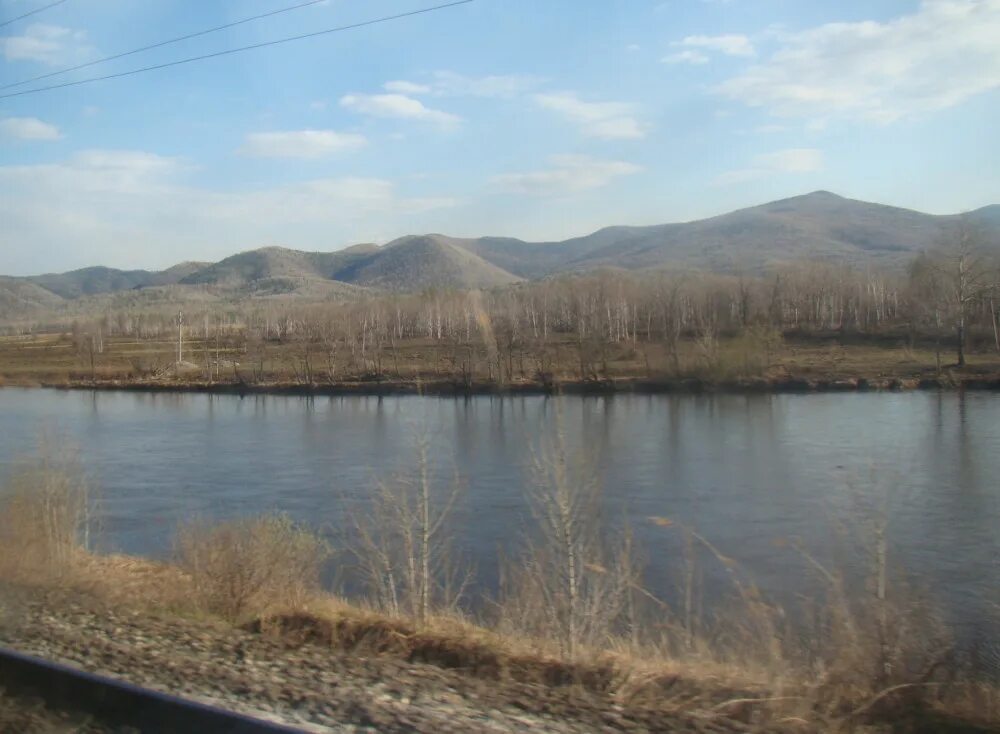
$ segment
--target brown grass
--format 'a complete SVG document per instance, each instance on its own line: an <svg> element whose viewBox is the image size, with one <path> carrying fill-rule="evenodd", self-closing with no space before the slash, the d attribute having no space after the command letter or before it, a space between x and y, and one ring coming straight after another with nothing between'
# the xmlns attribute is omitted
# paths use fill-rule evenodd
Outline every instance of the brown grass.
<svg viewBox="0 0 1000 734"><path fill-rule="evenodd" d="M249 615L259 615L277 607L293 609L318 589L321 569L329 554L328 546L312 532L295 524L286 515L269 515L209 525L203 522L193 522L181 528L177 538L178 565L191 579L192 601L198 609L218 615L231 622L237 622Z"/></svg>
<svg viewBox="0 0 1000 734"><path fill-rule="evenodd" d="M199 368L180 373L172 369L176 346L168 340L139 340L121 337L105 338L105 351L97 356L94 371L66 335L46 334L28 337L0 338L0 371L9 385L114 383L193 384L217 384L305 385L360 384L453 381L457 384L490 383L491 377L484 369L487 347L481 344L456 345L425 339L407 339L384 349L377 362L383 366L381 374L372 373L370 366L350 362L346 350L339 351L333 365L321 362L316 354L308 358L315 362L307 378L302 375L308 347L299 341L265 342L254 347L254 354L244 353L242 342L224 342L217 355L214 342L204 344L192 337L187 358ZM863 378L869 381L935 379L1000 374L1000 356L987 352L969 354L967 368L955 372L949 351L943 354L940 372L935 351L924 346L910 347L901 339L843 342L834 335L781 335L773 330L755 326L736 336L704 335L680 339L675 353L660 341L609 344L583 360L590 365L587 376L581 377L581 346L570 339L553 339L538 352L528 349L514 361L513 374L504 384L558 384L586 379L675 381L693 378L711 383L751 380L795 379L837 381ZM475 354L476 369L467 374L456 365L456 355Z"/></svg>
<svg viewBox="0 0 1000 734"><path fill-rule="evenodd" d="M55 457L44 448L40 456L16 469L0 498L0 545L5 551L0 558L0 567L9 576L58 577L73 573L85 555L91 530L91 491L78 466L72 459Z"/></svg>

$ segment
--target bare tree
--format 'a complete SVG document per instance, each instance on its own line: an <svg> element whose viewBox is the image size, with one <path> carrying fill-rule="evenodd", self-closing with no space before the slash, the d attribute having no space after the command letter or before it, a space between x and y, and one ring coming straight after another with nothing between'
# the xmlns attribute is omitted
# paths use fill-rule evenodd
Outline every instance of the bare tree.
<svg viewBox="0 0 1000 734"><path fill-rule="evenodd" d="M988 302L997 287L998 279L995 265L984 251L981 237L963 217L949 233L945 242L934 251L914 262L913 275L923 283L923 295L934 299L935 305L955 329L957 365L963 368L966 364L967 328L975 305Z"/></svg>
<svg viewBox="0 0 1000 734"><path fill-rule="evenodd" d="M568 457L561 415L556 416L556 427L550 440L544 442L533 463L533 479L526 490L534 528L526 538L524 551L507 570L500 608L506 625L557 640L563 654L573 658L582 647L606 642L628 611L630 590L637 585L629 538L616 550L609 541L609 530L600 519L602 486L591 462L581 453Z"/></svg>
<svg viewBox="0 0 1000 734"><path fill-rule="evenodd" d="M366 512L351 517L355 539L352 551L358 563L362 582L377 607L392 614L408 616L425 625L434 609L451 610L458 606L468 577L454 562L449 524L461 492L461 485L457 478L443 491L432 475L430 453L431 443L427 430L421 430L415 437L416 469L414 474L379 481Z"/></svg>

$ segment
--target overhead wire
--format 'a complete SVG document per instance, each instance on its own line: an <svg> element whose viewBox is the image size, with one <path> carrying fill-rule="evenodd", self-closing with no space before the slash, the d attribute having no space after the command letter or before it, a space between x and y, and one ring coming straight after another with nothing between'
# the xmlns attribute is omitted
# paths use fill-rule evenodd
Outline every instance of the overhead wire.
<svg viewBox="0 0 1000 734"><path fill-rule="evenodd" d="M43 74L16 82L0 85L0 90L20 86L121 58L224 30L247 23L318 4L329 0L308 0L291 6L281 8L221 25L169 39L73 66Z"/></svg>
<svg viewBox="0 0 1000 734"><path fill-rule="evenodd" d="M42 12L53 7L63 4L67 0L56 0L56 1L44 6L35 9L13 18L0 22L0 28L7 26L21 20Z"/></svg>
<svg viewBox="0 0 1000 734"><path fill-rule="evenodd" d="M0 99L10 98L119 78L224 56L247 51L359 28L429 13L475 2L475 0L455 0L450 2L346 25L257 43L244 46L186 58L126 71L25 90L0 94Z"/></svg>

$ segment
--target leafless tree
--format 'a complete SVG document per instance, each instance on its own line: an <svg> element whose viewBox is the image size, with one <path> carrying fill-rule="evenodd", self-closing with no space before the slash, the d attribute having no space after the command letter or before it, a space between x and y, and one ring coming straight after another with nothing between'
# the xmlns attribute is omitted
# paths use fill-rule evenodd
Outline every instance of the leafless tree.
<svg viewBox="0 0 1000 734"><path fill-rule="evenodd" d="M524 550L506 570L501 607L507 625L557 640L563 653L570 657L576 656L582 647L606 642L623 622L629 608L630 591L637 583L630 542L623 542L617 549L611 541L612 531L601 519L602 485L592 462L582 453L568 454L561 415L557 415L555 428L551 436L545 440L534 458L531 481L526 489L533 525L525 540Z"/></svg>
<svg viewBox="0 0 1000 734"><path fill-rule="evenodd" d="M376 607L393 614L411 617L424 625L435 610L452 610L457 607L465 588L468 574L455 563L449 524L461 493L461 484L456 478L445 488L432 475L430 452L431 444L428 432L422 429L415 436L416 473L378 481L367 510L350 516L354 541L352 552L358 563L363 583Z"/></svg>
<svg viewBox="0 0 1000 734"><path fill-rule="evenodd" d="M991 300L1000 282L995 261L986 253L981 236L967 220L962 218L948 233L939 247L915 261L911 272L914 279L922 285L919 294L933 304L936 321L942 318L951 323L955 331L957 365L963 368L966 364L967 329L975 307L989 307L992 316Z"/></svg>

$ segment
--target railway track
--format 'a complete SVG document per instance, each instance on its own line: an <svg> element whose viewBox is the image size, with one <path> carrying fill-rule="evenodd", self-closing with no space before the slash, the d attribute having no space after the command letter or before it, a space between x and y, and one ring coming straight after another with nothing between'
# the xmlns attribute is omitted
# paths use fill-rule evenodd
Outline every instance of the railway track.
<svg viewBox="0 0 1000 734"><path fill-rule="evenodd" d="M85 714L95 722L114 730L124 728L148 734L175 732L211 732L221 734L301 734L302 730L130 684L120 680L83 671L6 648L0 647L0 688L10 695L41 699L48 708Z"/></svg>

